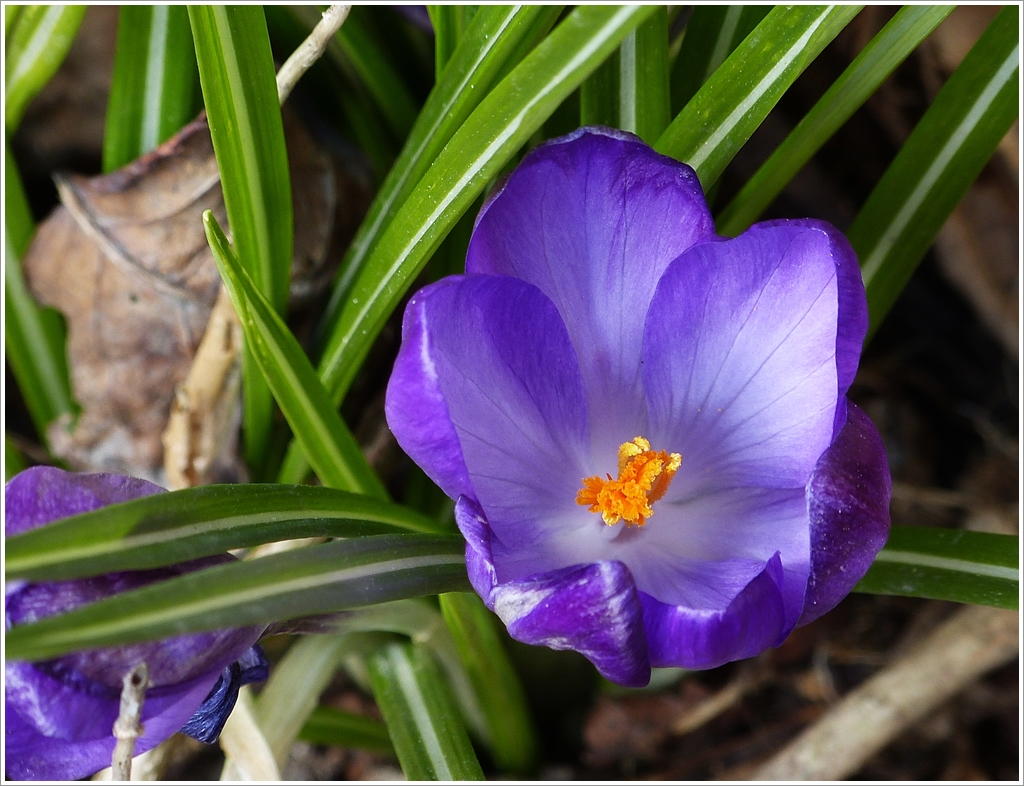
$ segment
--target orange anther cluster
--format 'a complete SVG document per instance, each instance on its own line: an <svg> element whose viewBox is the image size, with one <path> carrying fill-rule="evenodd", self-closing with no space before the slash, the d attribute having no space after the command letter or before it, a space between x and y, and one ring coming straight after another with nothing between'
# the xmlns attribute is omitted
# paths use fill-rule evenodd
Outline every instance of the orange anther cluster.
<svg viewBox="0 0 1024 786"><path fill-rule="evenodd" d="M681 454L651 450L649 441L639 436L619 446L618 455L618 478L594 476L582 479L583 485L576 498L577 503L588 507L589 512L600 513L606 524L613 525L624 519L629 524L641 526L653 515L652 504L663 497L681 463Z"/></svg>

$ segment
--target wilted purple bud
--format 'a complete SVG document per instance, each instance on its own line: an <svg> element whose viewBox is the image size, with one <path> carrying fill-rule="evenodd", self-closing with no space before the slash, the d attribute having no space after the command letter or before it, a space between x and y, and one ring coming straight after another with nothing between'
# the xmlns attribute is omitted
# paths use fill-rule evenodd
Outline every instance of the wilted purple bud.
<svg viewBox="0 0 1024 786"><path fill-rule="evenodd" d="M809 220L762 222L735 239L719 238L693 169L656 153L632 134L587 127L540 146L490 196L475 224L464 275L447 278L423 289L410 300L403 323L403 342L387 392L387 421L404 450L455 500L472 585L518 640L584 653L608 679L627 685L647 684L651 666L713 667L779 645L796 625L810 621L839 603L865 572L888 536L890 480L881 441L871 421L847 399L868 325L866 298L855 256L845 237L825 222Z"/></svg>
<svg viewBox="0 0 1024 786"><path fill-rule="evenodd" d="M141 661L147 664L150 682L141 717L143 733L136 743L135 754L145 752L180 730L204 742L214 742L235 703L240 685L267 678L267 662L256 642L264 628L248 627L174 637L169 639L80 652L44 662L6 662L5 667L5 766L7 777L19 780L62 780L83 778L109 765L116 741L111 731L118 714L123 676ZM113 474L76 474L49 467L34 467L15 476L5 487L5 533L12 536L61 518L164 491L160 487L142 480ZM57 582L8 582L5 596L6 628L26 623L113 595L231 559L225 555L154 570L113 573L91 578Z"/></svg>

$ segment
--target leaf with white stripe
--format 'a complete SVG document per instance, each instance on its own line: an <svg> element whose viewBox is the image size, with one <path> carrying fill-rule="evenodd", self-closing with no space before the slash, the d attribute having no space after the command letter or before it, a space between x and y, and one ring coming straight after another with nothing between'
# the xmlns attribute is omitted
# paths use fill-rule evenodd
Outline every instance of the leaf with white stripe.
<svg viewBox="0 0 1024 786"><path fill-rule="evenodd" d="M711 76L677 116L655 145L655 150L694 167L705 190L714 184L726 166L758 127L785 91L826 46L860 10L861 6L776 6Z"/></svg>
<svg viewBox="0 0 1024 786"><path fill-rule="evenodd" d="M115 571L149 569L280 540L310 537L350 537L405 532L437 533L442 525L403 506L325 487L260 484L232 484L204 486L149 496L53 522L6 540L5 574L7 579L65 580Z"/></svg>
<svg viewBox="0 0 1024 786"><path fill-rule="evenodd" d="M1014 609L1019 606L1019 537L968 531L904 526L893 528L886 546L878 555L868 572L854 589L859 592L929 598Z"/></svg>
<svg viewBox="0 0 1024 786"><path fill-rule="evenodd" d="M983 168L1019 114L1019 6L1013 5L1004 7L941 90L868 199L847 234L860 259L868 299L871 322L869 337L877 329L949 215Z"/></svg>
<svg viewBox="0 0 1024 786"><path fill-rule="evenodd" d="M370 656L368 665L375 699L387 725L391 740L406 777L410 780L483 780L484 776L456 706L438 666L429 650L422 646L410 643L394 643L385 646Z"/></svg>
<svg viewBox="0 0 1024 786"><path fill-rule="evenodd" d="M130 162L164 142L195 117L201 106L198 71L187 8L181 5L123 5L119 13L116 49L103 139L103 172L110 172Z"/></svg>
<svg viewBox="0 0 1024 786"><path fill-rule="evenodd" d="M149 640L185 633L256 624L262 624L336 612L394 600L470 589L464 563L464 541L459 537L423 535L384 535L335 541L247 561L222 564L108 598L63 614L11 628L5 635L7 659L36 660L51 658L77 650Z"/></svg>

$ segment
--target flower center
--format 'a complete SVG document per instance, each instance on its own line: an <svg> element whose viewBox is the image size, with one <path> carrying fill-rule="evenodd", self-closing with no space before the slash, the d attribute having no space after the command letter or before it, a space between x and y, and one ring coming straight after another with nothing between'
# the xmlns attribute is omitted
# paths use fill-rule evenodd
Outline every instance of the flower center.
<svg viewBox="0 0 1024 786"><path fill-rule="evenodd" d="M606 525L613 525L624 519L628 525L642 526L653 513L652 504L663 497L681 463L681 454L651 450L649 441L639 436L622 444L618 451L618 478L594 476L582 479L583 486L577 494L576 501L579 505L588 506L589 512L600 513Z"/></svg>

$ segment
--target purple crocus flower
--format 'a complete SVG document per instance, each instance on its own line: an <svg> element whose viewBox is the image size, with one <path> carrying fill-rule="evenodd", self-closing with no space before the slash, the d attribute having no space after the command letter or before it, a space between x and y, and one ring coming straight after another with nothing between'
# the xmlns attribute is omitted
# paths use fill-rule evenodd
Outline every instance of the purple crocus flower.
<svg viewBox="0 0 1024 786"><path fill-rule="evenodd" d="M647 684L651 667L707 668L755 655L836 605L862 576L887 538L890 479L880 438L870 420L846 398L867 329L866 299L854 253L843 235L824 222L810 220L762 222L735 239L717 237L695 173L688 166L657 154L632 134L586 127L536 148L489 198L476 222L464 276L448 277L416 293L405 312L402 343L387 393L387 420L402 447L453 500L472 585L517 640L582 652L607 679L626 685Z"/></svg>
<svg viewBox="0 0 1024 786"><path fill-rule="evenodd" d="M5 663L5 769L8 777L18 780L63 780L83 778L109 765L116 742L111 730L118 715L122 677L141 660L147 664L151 686L146 693L141 720L145 731L136 743L135 754L143 753L180 730L203 742L214 743L232 709L241 684L267 679L267 662L256 642L264 628L247 627L180 636L161 641L79 652L42 663L9 662ZM21 533L57 519L164 491L148 481L112 474L74 474L50 467L34 467L15 476L5 487L5 534ZM116 594L230 559L226 555L154 570L114 573L87 579L56 582L8 581L5 594L6 627L29 622Z"/></svg>

